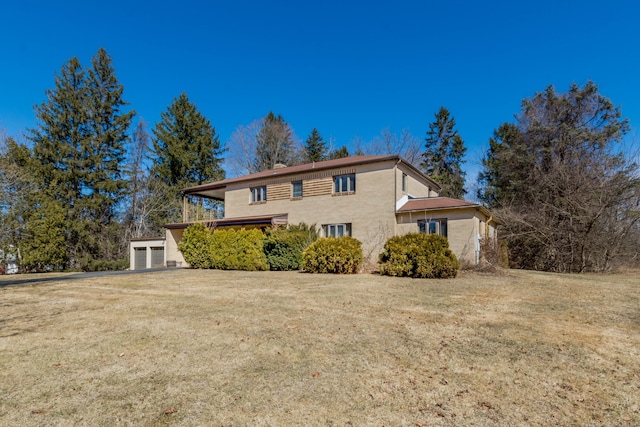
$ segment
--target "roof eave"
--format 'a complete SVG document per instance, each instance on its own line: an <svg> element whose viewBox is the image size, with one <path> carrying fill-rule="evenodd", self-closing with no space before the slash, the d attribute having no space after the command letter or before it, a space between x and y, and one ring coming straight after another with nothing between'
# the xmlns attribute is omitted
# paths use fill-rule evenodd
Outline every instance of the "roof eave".
<svg viewBox="0 0 640 427"><path fill-rule="evenodd" d="M476 210L482 206L478 205L469 205L467 206L457 206L441 207L425 208L417 209L403 210L401 209L396 211L396 213L410 213L419 212L432 211L449 210L472 209Z"/></svg>

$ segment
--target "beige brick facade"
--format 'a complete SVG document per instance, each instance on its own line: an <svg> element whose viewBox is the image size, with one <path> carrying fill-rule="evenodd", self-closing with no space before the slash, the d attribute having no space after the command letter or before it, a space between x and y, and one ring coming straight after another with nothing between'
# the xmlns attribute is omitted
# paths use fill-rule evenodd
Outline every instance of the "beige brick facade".
<svg viewBox="0 0 640 427"><path fill-rule="evenodd" d="M397 212L409 199L434 198L438 196L439 187L434 182L397 156L379 156L375 157L357 157L314 164L274 170L184 190L190 194L214 197L224 195L225 220L236 218L252 218L269 215L286 214L288 224L314 224L322 232L323 226L333 224L350 224L351 235L362 242L365 256L371 264L376 262L385 242L389 237L418 230L418 219L443 218L448 220L448 237L452 251L466 263L475 263L477 259L478 237L485 232L486 215L474 206L455 209L443 209L418 212ZM167 260L173 260L186 265L177 247L183 231L173 228L167 232ZM355 192L337 193L334 188L336 176L355 175ZM266 187L266 201L252 202L252 188ZM293 197L293 182L302 182L303 197Z"/></svg>

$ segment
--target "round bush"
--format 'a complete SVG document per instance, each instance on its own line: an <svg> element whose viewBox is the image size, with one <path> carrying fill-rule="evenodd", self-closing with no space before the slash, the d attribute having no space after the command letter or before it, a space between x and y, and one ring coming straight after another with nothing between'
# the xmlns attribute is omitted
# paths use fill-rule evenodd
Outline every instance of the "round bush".
<svg viewBox="0 0 640 427"><path fill-rule="evenodd" d="M330 237L318 239L307 248L303 253L303 269L308 272L315 273L353 274L358 272L363 262L362 246L360 241L351 237L345 236L337 238Z"/></svg>
<svg viewBox="0 0 640 427"><path fill-rule="evenodd" d="M380 257L380 273L392 276L423 278L452 278L456 276L461 265L448 246L448 240L444 237L432 234L410 233L405 235L392 237L385 242L384 250Z"/></svg>

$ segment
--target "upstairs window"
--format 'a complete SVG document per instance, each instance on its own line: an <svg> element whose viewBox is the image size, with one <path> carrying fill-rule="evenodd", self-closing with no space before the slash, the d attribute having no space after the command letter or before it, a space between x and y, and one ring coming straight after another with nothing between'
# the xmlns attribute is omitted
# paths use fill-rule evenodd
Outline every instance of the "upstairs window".
<svg viewBox="0 0 640 427"><path fill-rule="evenodd" d="M342 224L326 224L322 226L324 237L334 237L351 236L351 223L344 223Z"/></svg>
<svg viewBox="0 0 640 427"><path fill-rule="evenodd" d="M437 234L447 238L447 219L434 219L432 220L418 220L418 224L419 232L425 234Z"/></svg>
<svg viewBox="0 0 640 427"><path fill-rule="evenodd" d="M405 193L407 192L408 182L407 183L408 178L406 174L404 172L402 175L402 192Z"/></svg>
<svg viewBox="0 0 640 427"><path fill-rule="evenodd" d="M267 198L267 195L266 186L261 186L259 187L255 187L251 189L251 203L257 203L266 202Z"/></svg>
<svg viewBox="0 0 640 427"><path fill-rule="evenodd" d="M303 188L302 181L295 181L293 182L292 183L292 198L302 198L303 196Z"/></svg>
<svg viewBox="0 0 640 427"><path fill-rule="evenodd" d="M347 175L342 175L334 177L334 194L346 194L355 193L356 189L356 179L355 174L349 174Z"/></svg>

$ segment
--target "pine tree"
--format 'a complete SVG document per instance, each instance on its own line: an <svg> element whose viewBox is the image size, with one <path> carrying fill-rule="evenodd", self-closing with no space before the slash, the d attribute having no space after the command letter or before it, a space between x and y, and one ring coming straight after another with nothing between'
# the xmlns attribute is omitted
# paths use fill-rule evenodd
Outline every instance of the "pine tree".
<svg viewBox="0 0 640 427"><path fill-rule="evenodd" d="M125 195L126 183L123 179L124 159L124 149L133 112L124 113L120 110L127 104L122 98L123 86L118 82L111 64L111 57L101 48L92 60L92 68L85 72L77 58L73 58L63 65L60 74L54 78L55 88L46 92L47 100L35 108L38 127L31 131L29 138L33 143L33 172L38 178L43 189L42 197L47 197L50 202L63 206L65 242L69 267L76 268L85 268L95 259L110 261L124 255L124 246L117 247L117 206Z"/></svg>
<svg viewBox="0 0 640 427"><path fill-rule="evenodd" d="M273 168L276 164L281 163L287 165L292 165L297 163L297 155L292 130L281 115L276 115L272 112L270 112L263 120L262 127L257 136L256 153L254 163L254 171L261 171Z"/></svg>
<svg viewBox="0 0 640 427"><path fill-rule="evenodd" d="M126 194L127 182L124 175L126 146L129 141L128 133L135 111L124 112L120 110L129 103L123 100L122 95L125 88L118 82L112 63L112 59L102 47L92 59L92 68L88 70L88 98L91 115L91 133L90 144L84 147L84 155L88 157L87 172L87 187L90 192L92 208L95 217L104 225L112 223L116 214L116 207Z"/></svg>
<svg viewBox="0 0 640 427"><path fill-rule="evenodd" d="M187 186L196 185L224 178L224 172L221 166L222 161L221 156L223 152L215 129L207 118L200 113L195 105L189 101L187 96L184 92L169 106L166 112L161 113L161 121L153 130L153 147L154 155L152 172L157 177L165 182L168 186L181 189Z"/></svg>
<svg viewBox="0 0 640 427"><path fill-rule="evenodd" d="M21 241L20 247L21 259L21 269L27 271L46 271L52 268L57 269L63 269L69 262L69 254L65 247L67 222L64 208L60 201L44 197L30 214L26 227L26 236Z"/></svg>
<svg viewBox="0 0 640 427"><path fill-rule="evenodd" d="M516 125L509 123L504 123L494 131L493 137L489 139L489 148L485 156L482 160L483 169L479 174L478 180L481 185L477 195L484 204L493 209L509 205L520 190L527 185L529 169L532 162L531 156L532 152L528 148L524 139L524 135Z"/></svg>
<svg viewBox="0 0 640 427"><path fill-rule="evenodd" d="M315 127L311 132L305 143L304 147L303 156L303 163L319 162L327 159L328 149L326 143Z"/></svg>
<svg viewBox="0 0 640 427"><path fill-rule="evenodd" d="M350 154L346 146L342 146L341 148L333 150L329 153L329 159L335 159L348 157L351 155Z"/></svg>
<svg viewBox="0 0 640 427"><path fill-rule="evenodd" d="M466 148L462 139L455 128L456 123L454 119L446 108L442 107L435 116L435 122L430 123L426 138L425 151L423 155L422 169L428 175L442 186L441 196L457 198L463 198L466 191L464 187L466 173L460 168L464 162L463 158L466 152Z"/></svg>
<svg viewBox="0 0 640 427"><path fill-rule="evenodd" d="M153 165L151 173L153 178L163 182L169 191L175 193L175 197L168 205L168 209L164 214L164 219L156 217L155 221L175 221L180 219L179 191L186 187L223 179L225 174L221 166L222 160L221 156L224 151L221 145L215 129L207 118L200 113L195 105L189 101L187 95L183 92L161 115L161 120L153 130Z"/></svg>

